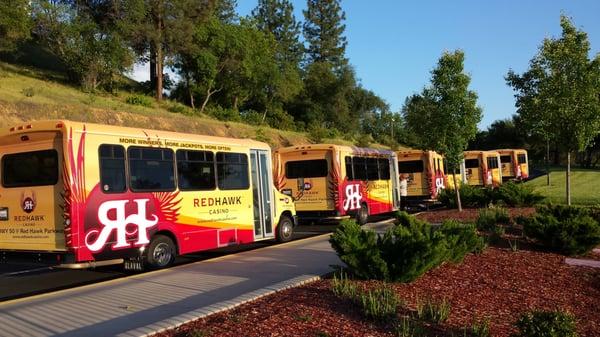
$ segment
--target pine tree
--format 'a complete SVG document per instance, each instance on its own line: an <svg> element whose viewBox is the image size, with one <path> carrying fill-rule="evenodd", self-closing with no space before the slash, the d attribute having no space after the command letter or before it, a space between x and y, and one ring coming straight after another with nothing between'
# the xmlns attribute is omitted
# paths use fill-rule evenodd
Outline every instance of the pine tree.
<svg viewBox="0 0 600 337"><path fill-rule="evenodd" d="M255 20L259 29L265 32L271 33L274 37L278 44L278 61L282 64L287 64L298 65L302 59L303 53L303 46L299 40L301 25L296 19L293 13L293 4L288 0L259 0L257 6L252 12L252 16Z"/></svg>
<svg viewBox="0 0 600 337"><path fill-rule="evenodd" d="M233 23L238 20L238 16L236 10L237 4L237 0L216 0L214 14L221 22L228 23Z"/></svg>
<svg viewBox="0 0 600 337"><path fill-rule="evenodd" d="M347 64L347 60L345 57L345 50L347 43L346 39L343 35L346 26L343 22L345 19L345 14L341 7L340 0L307 0L307 9L303 12L305 17L304 30L304 36L308 44L307 56L310 63L321 62L326 62L331 63L335 68Z"/></svg>

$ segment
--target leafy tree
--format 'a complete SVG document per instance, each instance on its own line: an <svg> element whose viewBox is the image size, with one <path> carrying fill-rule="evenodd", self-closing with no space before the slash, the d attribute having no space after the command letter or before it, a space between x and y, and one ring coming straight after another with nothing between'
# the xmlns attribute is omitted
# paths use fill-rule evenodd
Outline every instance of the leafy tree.
<svg viewBox="0 0 600 337"><path fill-rule="evenodd" d="M468 142L475 137L477 130L477 123L481 120L482 114L481 108L477 106L477 94L469 89L470 77L464 73L464 53L458 50L453 52L445 52L439 60L437 66L432 72L431 85L423 90L421 94L410 97L405 103L403 113L409 128L417 137L417 142L421 148L433 150L445 156L448 163L454 174L463 157L463 151L467 148ZM462 210L458 188L455 183L455 189L458 208Z"/></svg>
<svg viewBox="0 0 600 337"><path fill-rule="evenodd" d="M0 3L0 51L10 51L14 49L17 43L30 37L31 26L30 11L30 1L26 0L5 0Z"/></svg>
<svg viewBox="0 0 600 337"><path fill-rule="evenodd" d="M171 61L178 53L183 52L187 49L193 47L192 38L195 27L204 22L214 10L214 0L181 0L177 1L159 0L115 0L128 15L126 22L129 34L129 38L140 60L150 64L150 81L155 90L157 100L162 100L163 95L164 77L163 73L166 62Z"/></svg>
<svg viewBox="0 0 600 337"><path fill-rule="evenodd" d="M469 144L469 148L475 150L487 150L507 148L523 148L526 144L525 138L515 122L515 116L511 119L495 120L486 130L478 132L474 140Z"/></svg>
<svg viewBox="0 0 600 337"><path fill-rule="evenodd" d="M114 26L98 20L103 15L98 15L97 6L102 6L102 1L98 1L93 4L87 4L66 0L47 1L43 0L35 0L31 2L34 25L33 33L44 43L64 62L68 69L70 79L80 84L87 90L93 90L102 84L111 90L116 76L129 69L133 62L133 57L122 36Z"/></svg>
<svg viewBox="0 0 600 337"><path fill-rule="evenodd" d="M571 205L570 175L571 152L585 150L600 132L600 97L598 89L600 85L600 54L590 61L589 55L590 47L587 34L575 28L569 18L561 16L560 22L562 29L561 38L548 38L544 40L537 54L530 62L529 68L522 76L510 70L506 78L508 84L517 92L515 96L517 111L524 123L548 140L555 140L567 154L566 193L567 204Z"/></svg>
<svg viewBox="0 0 600 337"><path fill-rule="evenodd" d="M252 16L256 22L258 28L264 32L272 33L278 45L277 59L282 68L285 64L298 66L302 58L304 49L302 44L299 39L301 28L300 24L296 19L293 13L293 4L288 0L259 0L257 6L252 12Z"/></svg>
<svg viewBox="0 0 600 337"><path fill-rule="evenodd" d="M304 30L304 36L308 44L307 55L309 63L324 62L328 62L337 67L347 64L347 60L345 57L345 50L347 43L346 39L343 35L346 26L343 22L345 19L345 14L341 7L340 0L307 0L307 9L303 11L305 17Z"/></svg>

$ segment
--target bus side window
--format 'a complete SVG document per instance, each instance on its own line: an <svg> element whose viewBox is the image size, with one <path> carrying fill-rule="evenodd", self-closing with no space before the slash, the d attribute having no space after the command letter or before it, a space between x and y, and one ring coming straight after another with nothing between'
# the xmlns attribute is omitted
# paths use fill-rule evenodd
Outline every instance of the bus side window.
<svg viewBox="0 0 600 337"><path fill-rule="evenodd" d="M353 160L353 170L354 174L353 179L354 180L364 181L367 180L367 175L366 158L362 157L353 157L352 162Z"/></svg>
<svg viewBox="0 0 600 337"><path fill-rule="evenodd" d="M128 154L130 187L132 191L136 192L149 191L175 191L174 160L173 150L169 149L134 147L128 147Z"/></svg>
<svg viewBox="0 0 600 337"><path fill-rule="evenodd" d="M177 150L176 155L177 163L178 185L180 190L214 190L216 186L215 170L214 153L210 151Z"/></svg>
<svg viewBox="0 0 600 337"><path fill-rule="evenodd" d="M367 172L367 180L370 181L374 181L379 180L378 163L378 159L376 158L366 158Z"/></svg>
<svg viewBox="0 0 600 337"><path fill-rule="evenodd" d="M348 156L345 156L345 163L346 175L348 179L348 181L350 181L354 180L353 167L352 161L352 157Z"/></svg>
<svg viewBox="0 0 600 337"><path fill-rule="evenodd" d="M100 180L101 190L105 193L120 193L125 192L126 188L125 156L125 151L123 146L117 145L111 145L105 144L99 147Z"/></svg>
<svg viewBox="0 0 600 337"><path fill-rule="evenodd" d="M222 190L239 190L248 189L249 187L248 158L246 154L240 153L231 153L217 152L217 165L218 187Z"/></svg>
<svg viewBox="0 0 600 337"><path fill-rule="evenodd" d="M389 159L385 158L379 158L378 161L379 175L379 179L382 180L389 180L390 178L390 164Z"/></svg>
<svg viewBox="0 0 600 337"><path fill-rule="evenodd" d="M479 168L479 160L477 159L465 159L465 168L469 169L470 168Z"/></svg>

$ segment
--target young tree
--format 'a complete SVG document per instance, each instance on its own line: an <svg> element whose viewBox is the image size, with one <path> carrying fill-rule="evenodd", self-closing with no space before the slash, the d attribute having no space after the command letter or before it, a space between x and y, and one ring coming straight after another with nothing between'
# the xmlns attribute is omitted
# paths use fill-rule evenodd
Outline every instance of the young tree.
<svg viewBox="0 0 600 337"><path fill-rule="evenodd" d="M589 59L590 45L586 33L575 28L569 18L561 16L560 22L562 29L561 38L549 38L545 39L537 54L530 62L529 68L524 74L519 75L510 70L506 78L507 82L517 93L515 94L517 111L523 121L548 141L554 140L567 152L566 195L567 204L571 205L570 172L571 156L574 151L583 151L589 146L600 131L600 56L596 55L594 59Z"/></svg>
<svg viewBox="0 0 600 337"><path fill-rule="evenodd" d="M474 138L477 132L477 125L482 117L481 108L477 106L477 94L469 89L470 77L464 73L464 53L458 50L453 52L445 52L439 60L437 66L432 72L431 85L423 90L420 95L414 95L408 99L403 109L403 113L408 127L417 135L417 142L421 148L433 150L445 156L448 163L454 174L463 158L463 151L467 148L468 142ZM458 183L455 187L458 209L462 211Z"/></svg>
<svg viewBox="0 0 600 337"><path fill-rule="evenodd" d="M347 64L347 60L345 56L345 49L347 45L346 39L343 35L346 25L343 23L345 19L345 14L341 7L340 0L307 0L307 9L303 11L305 17L304 30L304 36L308 44L307 54L309 63L322 62L326 62L330 63L335 67L339 67Z"/></svg>
<svg viewBox="0 0 600 337"><path fill-rule="evenodd" d="M18 42L29 38L31 29L30 6L30 1L26 0L3 0L0 4L0 51L9 51L13 50Z"/></svg>

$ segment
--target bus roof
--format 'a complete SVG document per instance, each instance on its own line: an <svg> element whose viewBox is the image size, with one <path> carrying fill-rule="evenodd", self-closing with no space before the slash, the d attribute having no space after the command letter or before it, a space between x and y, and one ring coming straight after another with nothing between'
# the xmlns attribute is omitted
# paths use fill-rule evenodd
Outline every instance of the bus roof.
<svg viewBox="0 0 600 337"><path fill-rule="evenodd" d="M274 152L279 154L290 153L300 151L307 151L332 150L342 152L348 152L371 155L392 155L396 154L392 151L383 149L363 148L354 146L348 146L333 144L307 144L305 145L301 145L279 148Z"/></svg>
<svg viewBox="0 0 600 337"><path fill-rule="evenodd" d="M499 152L495 150L473 150L469 151L464 151L463 154L465 156L470 156L482 154L495 155L499 155Z"/></svg>
<svg viewBox="0 0 600 337"><path fill-rule="evenodd" d="M400 159L400 156L409 155L407 156L416 155L420 155L427 154L437 156L442 156L435 151L427 150L416 150L412 149L414 150L404 150L396 151L396 153Z"/></svg>
<svg viewBox="0 0 600 337"><path fill-rule="evenodd" d="M66 120L47 120L43 121L28 122L6 129L0 131L0 138L6 136L15 134L57 130L66 133L72 128L78 132L85 129L88 134L100 134L110 136L133 137L150 138L154 139L196 142L202 142L214 144L224 144L235 145L243 147L250 147L262 149L271 149L268 144L249 139L242 139L191 134L168 131L164 131L141 128L127 127L108 125L89 123L77 122Z"/></svg>
<svg viewBox="0 0 600 337"><path fill-rule="evenodd" d="M497 150L493 150L501 153L508 152L526 152L526 150L524 149L495 149Z"/></svg>

